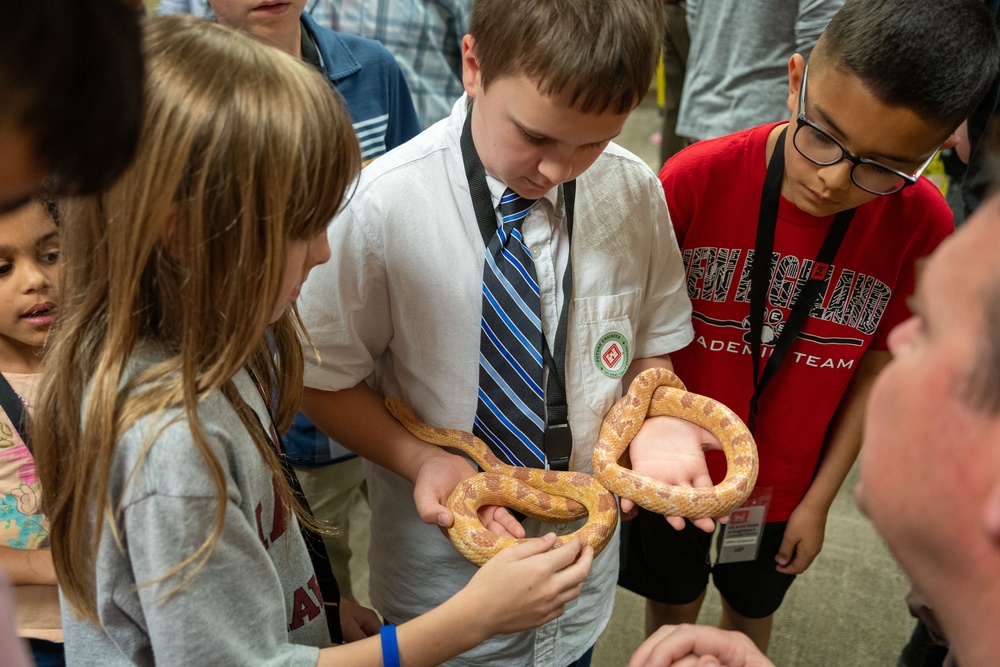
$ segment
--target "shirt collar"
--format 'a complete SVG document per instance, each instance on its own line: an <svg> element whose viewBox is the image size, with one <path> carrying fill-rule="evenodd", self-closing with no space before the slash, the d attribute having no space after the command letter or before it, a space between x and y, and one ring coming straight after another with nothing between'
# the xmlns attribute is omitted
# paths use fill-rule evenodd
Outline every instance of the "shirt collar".
<svg viewBox="0 0 1000 667"><path fill-rule="evenodd" d="M450 121L458 132L451 133L455 146L458 150L458 156L461 161L461 150L459 141L467 113L468 95L464 94L454 104ZM484 169L487 184L495 210L498 210L500 201L508 186ZM560 200L560 188L556 186L549 190L539 201L547 200L554 210L559 210Z"/></svg>
<svg viewBox="0 0 1000 667"><path fill-rule="evenodd" d="M320 73L324 75L323 61L315 40L308 30L306 29L305 24L300 22L302 59Z"/></svg>

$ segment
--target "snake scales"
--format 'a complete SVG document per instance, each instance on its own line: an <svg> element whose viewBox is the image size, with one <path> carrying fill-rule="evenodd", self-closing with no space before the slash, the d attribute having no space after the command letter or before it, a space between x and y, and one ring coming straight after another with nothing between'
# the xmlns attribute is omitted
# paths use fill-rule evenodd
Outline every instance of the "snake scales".
<svg viewBox="0 0 1000 667"><path fill-rule="evenodd" d="M593 456L594 476L578 472L561 472L511 466L501 462L480 439L465 431L432 427L420 422L409 405L395 397L384 400L391 414L413 435L435 445L457 449L471 457L484 471L458 484L446 503L454 515L454 523L447 533L457 549L470 561L480 566L500 550L519 542L511 537L500 537L484 528L476 512L484 505L506 506L547 522L565 522L589 516L587 523L573 534L559 537L561 544L577 535L598 554L612 537L617 521L617 503L609 490L656 513L696 518L724 516L747 500L757 477L757 456L754 441L740 419L732 411L712 399L687 392L673 373L660 367L641 372L606 417ZM697 489L669 485L626 469L617 463L647 416L673 415L702 426L718 438L727 457L727 477L716 487Z"/></svg>

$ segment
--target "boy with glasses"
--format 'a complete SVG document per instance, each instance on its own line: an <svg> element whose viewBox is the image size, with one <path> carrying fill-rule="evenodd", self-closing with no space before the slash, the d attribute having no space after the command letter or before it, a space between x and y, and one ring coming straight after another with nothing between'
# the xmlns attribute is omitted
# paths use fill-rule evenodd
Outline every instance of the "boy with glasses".
<svg viewBox="0 0 1000 667"><path fill-rule="evenodd" d="M849 0L825 29L807 64L799 54L790 58L788 103L793 119L693 145L665 164L660 176L684 260L696 336L691 346L670 356L690 391L710 396L732 407L753 428L760 455L760 475L751 502L767 508L734 511L728 531L741 536L738 542L721 535L717 553L709 555L710 535L671 517L676 532L661 518L642 510L623 535L621 585L647 597L646 634L663 624L695 623L710 575L722 595L721 627L746 632L763 651L768 645L773 616L795 576L807 569L821 548L828 509L859 451L864 402L875 376L888 360L887 333L907 316L906 298L913 292L916 260L929 253L953 228L951 213L934 185L919 177L938 149L955 145L954 130L977 104L997 72L998 46L991 16L978 0ZM707 456L712 479L722 480L726 463L712 451Z"/></svg>

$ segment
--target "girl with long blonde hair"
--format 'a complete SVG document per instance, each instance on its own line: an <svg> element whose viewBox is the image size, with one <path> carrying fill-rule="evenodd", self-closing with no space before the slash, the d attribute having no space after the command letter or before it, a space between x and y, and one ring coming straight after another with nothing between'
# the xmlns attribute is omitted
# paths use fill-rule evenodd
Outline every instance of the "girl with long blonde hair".
<svg viewBox="0 0 1000 667"><path fill-rule="evenodd" d="M137 158L120 181L101 195L69 202L63 238L63 303L55 343L46 360L33 429L56 570L63 593L66 649L70 664L336 664L355 665L436 664L495 634L536 626L560 615L563 605L578 594L590 564L573 549L550 550L554 537L537 538L493 559L464 590L438 608L378 638L332 647L326 614L338 612L337 599L324 601L299 525L316 526L297 500L282 465L279 437L297 409L302 386L302 333L293 303L311 268L330 257L325 231L360 169L357 143L347 113L329 86L303 63L226 28L191 17L175 16L148 20L145 38L147 73L145 112ZM377 617L339 608L349 640L377 632Z"/></svg>

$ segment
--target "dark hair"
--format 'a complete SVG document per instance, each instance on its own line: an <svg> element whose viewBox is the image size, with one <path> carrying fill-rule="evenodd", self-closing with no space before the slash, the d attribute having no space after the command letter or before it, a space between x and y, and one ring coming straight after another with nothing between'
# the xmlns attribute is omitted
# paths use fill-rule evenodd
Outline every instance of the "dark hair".
<svg viewBox="0 0 1000 667"><path fill-rule="evenodd" d="M39 164L51 173L51 189L64 194L83 194L100 190L114 180L132 159L138 136L142 103L142 67L139 18L134 2L127 4L121 0L27 0L15 2L0 2L0 121L10 121L31 136Z"/></svg>
<svg viewBox="0 0 1000 667"><path fill-rule="evenodd" d="M61 227L62 218L58 200L54 198L48 193L44 191L34 198L43 208L46 213L57 227Z"/></svg>
<svg viewBox="0 0 1000 667"><path fill-rule="evenodd" d="M997 75L1000 52L994 20L982 0L847 0L828 25L813 51L810 62L816 67L835 66L854 74L885 104L909 108L929 122L939 123L951 132L971 113Z"/></svg>
<svg viewBox="0 0 1000 667"><path fill-rule="evenodd" d="M663 0L476 0L471 11L469 33L475 40L474 48L484 88L499 77L524 74L535 82L541 93L552 97L568 91L571 106L585 113L611 110L618 114L630 112L648 91L656 66L665 28L665 13Z"/></svg>

